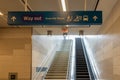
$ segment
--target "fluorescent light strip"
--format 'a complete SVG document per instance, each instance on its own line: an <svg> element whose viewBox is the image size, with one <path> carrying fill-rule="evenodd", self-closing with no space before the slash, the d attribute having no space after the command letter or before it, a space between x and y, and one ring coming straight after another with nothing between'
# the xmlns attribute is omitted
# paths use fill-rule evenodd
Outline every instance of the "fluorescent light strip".
<svg viewBox="0 0 120 80"><path fill-rule="evenodd" d="M62 8L65 13L66 10L66 5L65 0L61 0Z"/></svg>
<svg viewBox="0 0 120 80"><path fill-rule="evenodd" d="M0 16L3 16L3 14L4 13L0 12Z"/></svg>

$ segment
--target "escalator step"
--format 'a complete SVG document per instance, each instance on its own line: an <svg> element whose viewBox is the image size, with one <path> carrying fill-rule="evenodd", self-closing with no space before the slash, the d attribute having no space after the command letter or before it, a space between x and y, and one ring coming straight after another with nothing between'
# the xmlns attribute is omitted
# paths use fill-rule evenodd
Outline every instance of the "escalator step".
<svg viewBox="0 0 120 80"><path fill-rule="evenodd" d="M88 70L86 69L76 69L76 72L88 72Z"/></svg>
<svg viewBox="0 0 120 80"><path fill-rule="evenodd" d="M76 67L87 67L87 65L76 65Z"/></svg>
<svg viewBox="0 0 120 80"><path fill-rule="evenodd" d="M76 67L77 70L81 69L79 70L83 69L87 69L87 65L86 67Z"/></svg>
<svg viewBox="0 0 120 80"><path fill-rule="evenodd" d="M66 79L66 76L46 76L45 79Z"/></svg>
<svg viewBox="0 0 120 80"><path fill-rule="evenodd" d="M79 62L77 63L82 62L86 63L86 61L82 60L76 60L76 62Z"/></svg>
<svg viewBox="0 0 120 80"><path fill-rule="evenodd" d="M77 61L75 62L82 63L87 63L84 61Z"/></svg>
<svg viewBox="0 0 120 80"><path fill-rule="evenodd" d="M75 39L76 43L75 42L76 46L76 80L90 80L88 71L85 57L82 44L81 42L81 38L77 38Z"/></svg>
<svg viewBox="0 0 120 80"><path fill-rule="evenodd" d="M86 64L86 62L80 61L76 61L76 64L82 64L80 63Z"/></svg>
<svg viewBox="0 0 120 80"><path fill-rule="evenodd" d="M76 58L76 60L83 61L85 61L84 57L83 59L77 58Z"/></svg>
<svg viewBox="0 0 120 80"><path fill-rule="evenodd" d="M91 80L88 78L76 78L76 80Z"/></svg>
<svg viewBox="0 0 120 80"><path fill-rule="evenodd" d="M89 78L89 75L78 75L75 77L80 78Z"/></svg>
<svg viewBox="0 0 120 80"><path fill-rule="evenodd" d="M86 67L78 67L75 69L82 69L83 70L88 68Z"/></svg>
<svg viewBox="0 0 120 80"><path fill-rule="evenodd" d="M75 65L86 65L87 67L86 63L78 63Z"/></svg>
<svg viewBox="0 0 120 80"><path fill-rule="evenodd" d="M67 74L65 73L47 73L46 77L47 76L63 76Z"/></svg>
<svg viewBox="0 0 120 80"><path fill-rule="evenodd" d="M76 75L89 75L88 72L77 72Z"/></svg>

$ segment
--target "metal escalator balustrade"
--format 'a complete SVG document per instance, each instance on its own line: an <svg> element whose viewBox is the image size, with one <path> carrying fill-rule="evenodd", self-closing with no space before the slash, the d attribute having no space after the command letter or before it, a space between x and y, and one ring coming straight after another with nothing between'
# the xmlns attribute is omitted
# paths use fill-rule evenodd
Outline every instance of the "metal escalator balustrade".
<svg viewBox="0 0 120 80"><path fill-rule="evenodd" d="M89 74L86 62L83 49L81 39L80 38L76 38L75 40L76 50L76 80L90 80Z"/></svg>

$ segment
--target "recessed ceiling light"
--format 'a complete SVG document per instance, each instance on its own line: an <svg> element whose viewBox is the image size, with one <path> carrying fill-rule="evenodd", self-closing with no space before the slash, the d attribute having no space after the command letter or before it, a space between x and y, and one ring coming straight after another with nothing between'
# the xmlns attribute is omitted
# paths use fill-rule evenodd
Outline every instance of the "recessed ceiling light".
<svg viewBox="0 0 120 80"><path fill-rule="evenodd" d="M66 5L65 0L61 0L62 7L64 12L66 11Z"/></svg>
<svg viewBox="0 0 120 80"><path fill-rule="evenodd" d="M3 16L3 14L4 13L0 12L0 16Z"/></svg>

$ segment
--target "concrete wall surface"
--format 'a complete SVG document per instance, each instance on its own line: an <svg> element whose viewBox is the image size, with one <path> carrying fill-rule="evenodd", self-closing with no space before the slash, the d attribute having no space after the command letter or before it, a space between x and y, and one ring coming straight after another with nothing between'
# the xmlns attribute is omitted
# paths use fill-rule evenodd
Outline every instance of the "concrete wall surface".
<svg viewBox="0 0 120 80"><path fill-rule="evenodd" d="M31 51L32 47L32 43L31 45L32 41L31 39L32 33L31 28L11 28L5 27L7 28L0 28L0 80L10 80L8 79L9 77L9 73L13 73L17 74L17 76L18 80L30 80L31 73L32 61L32 49Z"/></svg>
<svg viewBox="0 0 120 80"><path fill-rule="evenodd" d="M101 27L101 28L97 35L87 35L83 38L86 40L84 40L86 44L89 48L88 47L89 51L88 53L91 57L92 55L92 61L94 61L94 67L98 76L98 79L96 80L120 80L120 1L118 1L111 12L111 13L108 18L103 24Z"/></svg>

